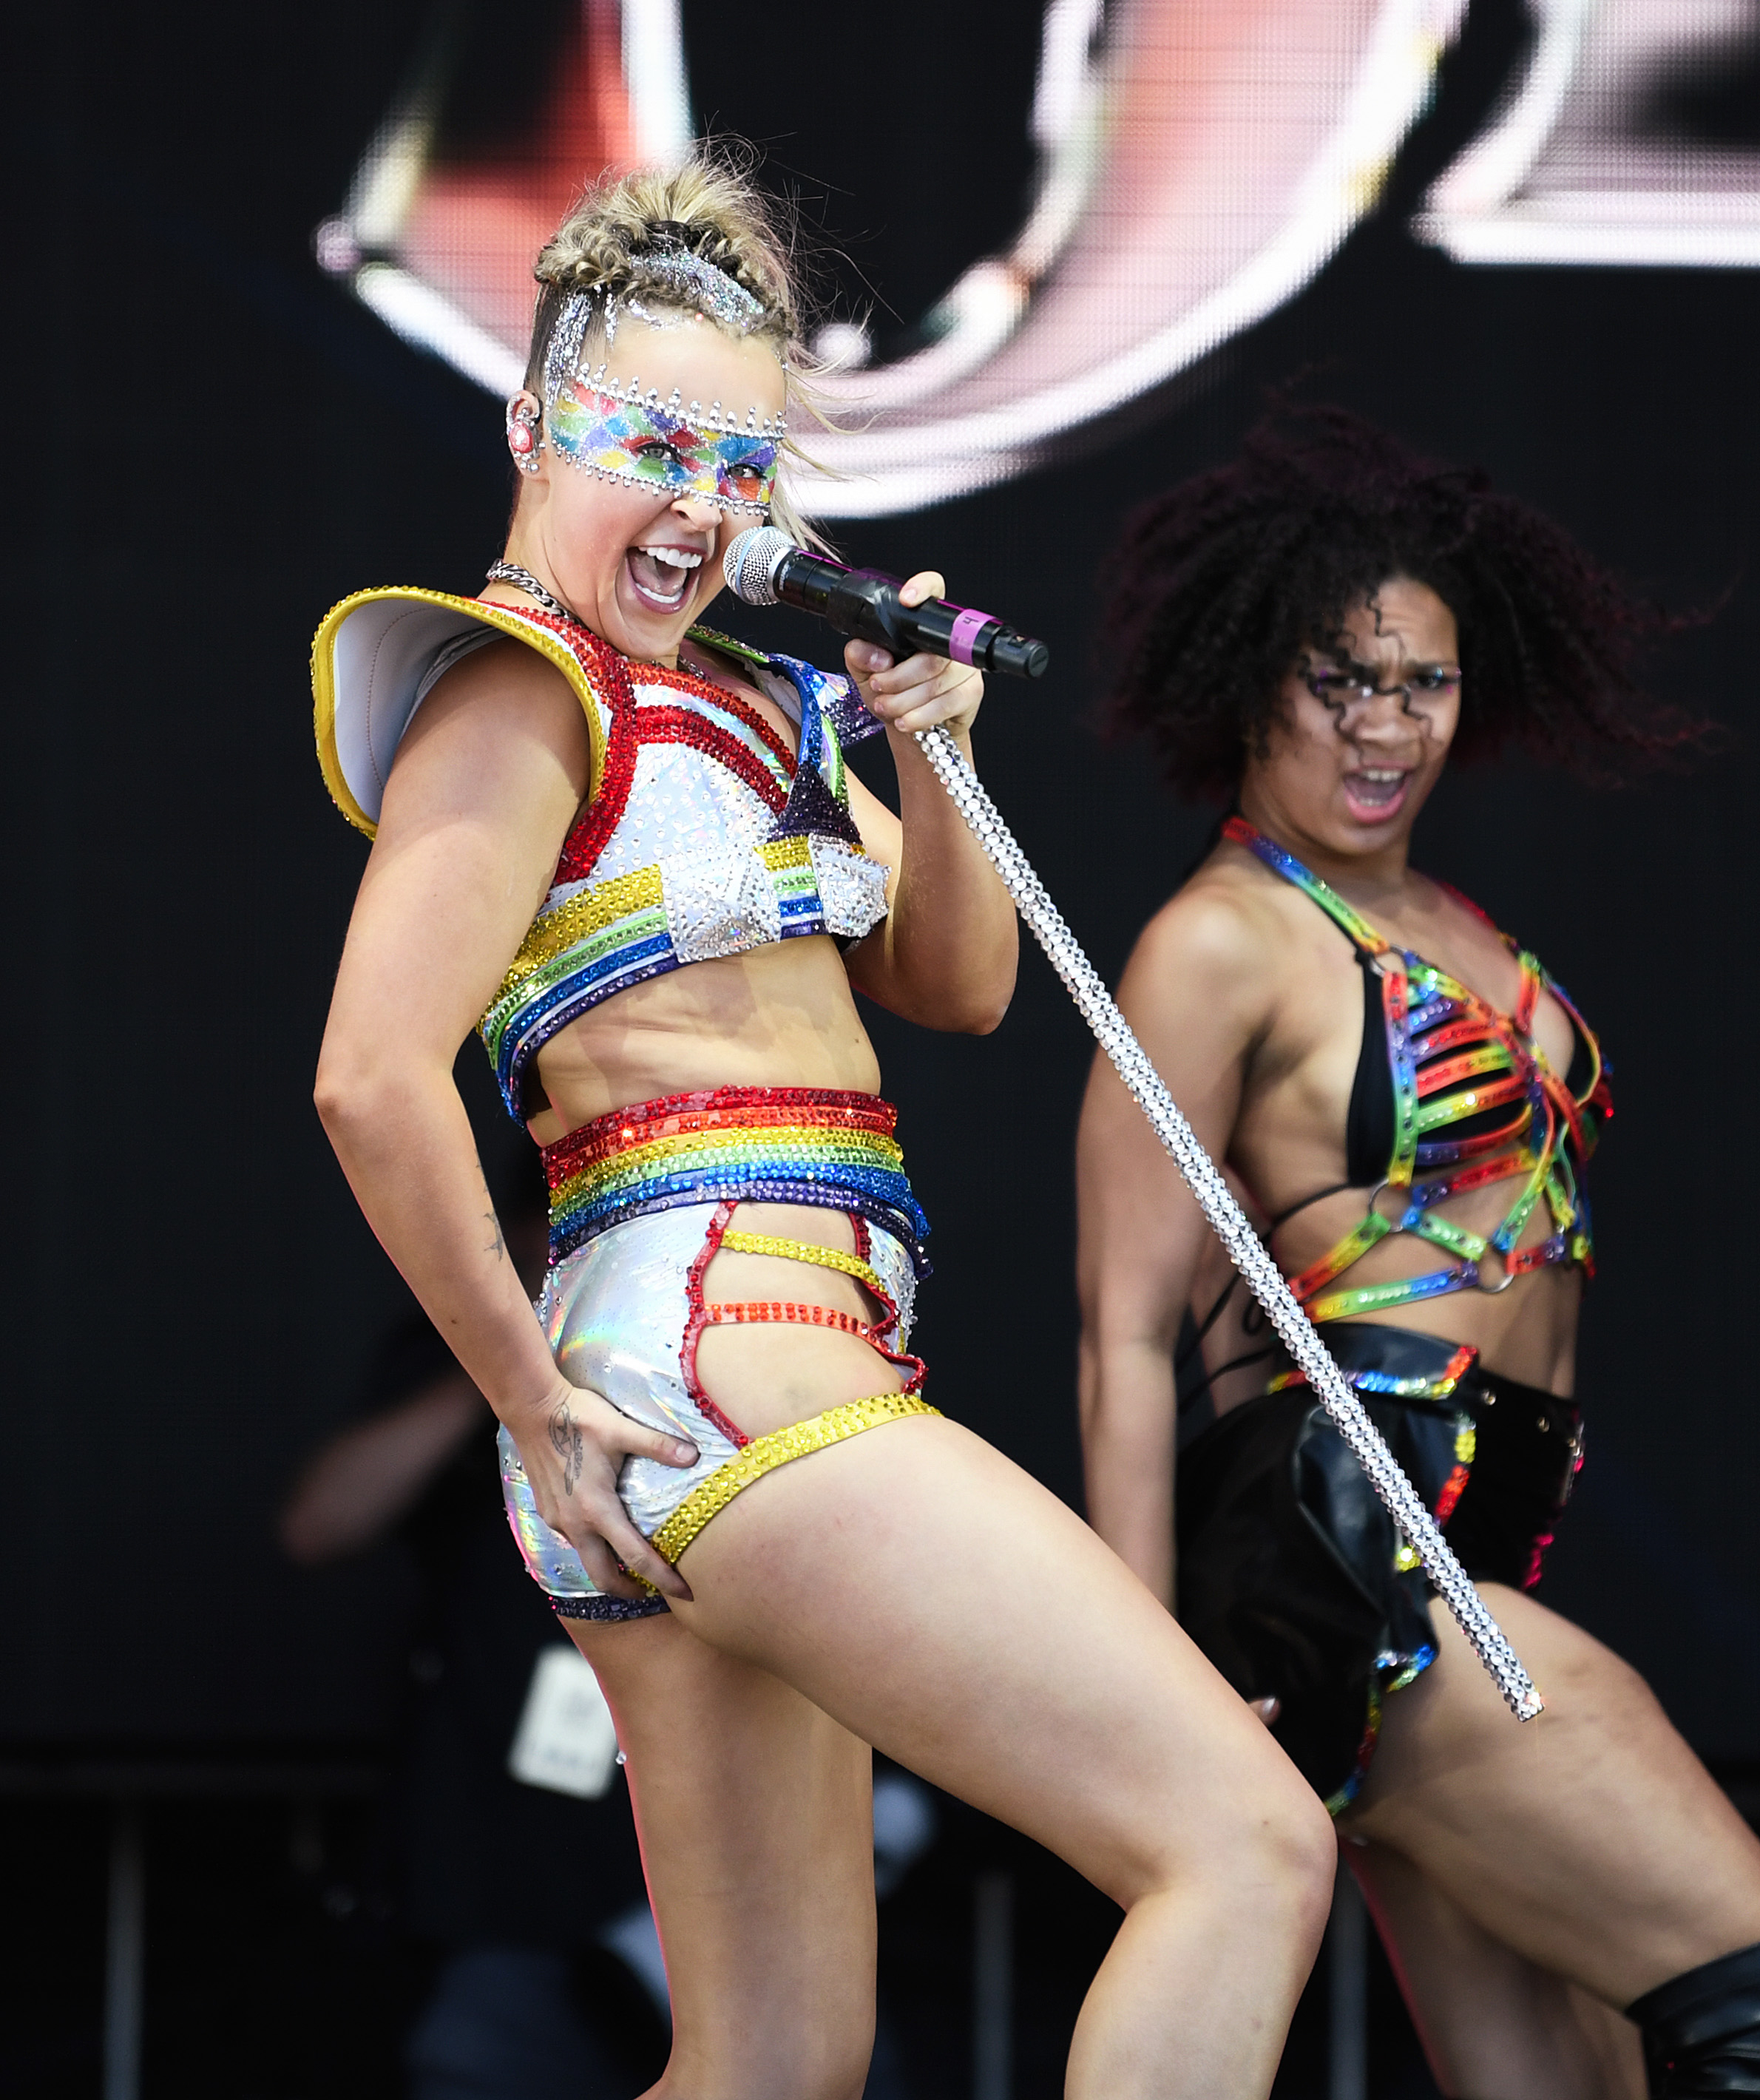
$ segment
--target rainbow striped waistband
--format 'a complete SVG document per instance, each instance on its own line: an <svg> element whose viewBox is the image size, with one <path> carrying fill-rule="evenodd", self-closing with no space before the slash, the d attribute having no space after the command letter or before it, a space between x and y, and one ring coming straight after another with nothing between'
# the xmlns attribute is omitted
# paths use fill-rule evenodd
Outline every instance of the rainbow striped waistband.
<svg viewBox="0 0 1760 2100"><path fill-rule="evenodd" d="M867 1093L804 1088L723 1088L670 1096L624 1108L585 1124L542 1150L550 1195L550 1260L553 1266L601 1233L637 1216L687 1205L747 1201L808 1204L860 1215L904 1245L920 1277L930 1273L922 1243L929 1229L902 1169L893 1105Z"/></svg>

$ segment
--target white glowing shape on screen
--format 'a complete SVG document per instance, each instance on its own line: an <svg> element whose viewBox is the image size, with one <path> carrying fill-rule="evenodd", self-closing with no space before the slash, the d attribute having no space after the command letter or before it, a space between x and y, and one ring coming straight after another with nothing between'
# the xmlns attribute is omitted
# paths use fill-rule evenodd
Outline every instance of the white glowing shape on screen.
<svg viewBox="0 0 1760 2100"><path fill-rule="evenodd" d="M322 267L349 278L355 293L405 340L435 355L502 399L522 385L532 298L530 262L584 179L602 165L665 161L685 152L694 135L677 0L580 0L583 41L576 56L592 74L592 105L577 129L580 149L554 181L522 186L514 170L479 185L465 214L463 182L434 172L430 157L456 53L457 15L442 15L404 89L364 156L342 211L316 230L313 247Z"/></svg>
<svg viewBox="0 0 1760 2100"><path fill-rule="evenodd" d="M1377 195L1388 164L1430 92L1438 57L1458 25L1466 0L1267 0L1236 9L1205 0L1052 0L1044 11L1031 126L1040 166L1031 209L1008 252L975 261L924 320L923 347L883 367L867 364L862 338L846 328L826 390L849 410L844 429L815 436L811 449L827 470L796 487L805 509L827 519L907 511L1013 477L1075 430L1142 399L1284 302L1320 269ZM318 254L396 330L504 397L521 382L530 305L529 258L560 214L558 149L522 183L504 170L461 174L430 161L448 54L438 45L366 156L345 210L318 232ZM580 136L604 160L664 159L687 145L690 123L677 0L582 0Z"/></svg>
<svg viewBox="0 0 1760 2100"><path fill-rule="evenodd" d="M1537 38L1526 76L1498 123L1473 143L1434 186L1414 225L1418 234L1467 262L1752 267L1760 263L1760 151L1696 142L1657 124L1653 110L1656 91L1696 69L1709 74L1754 26L1749 0L1530 0Z"/></svg>
<svg viewBox="0 0 1760 2100"><path fill-rule="evenodd" d="M860 426L812 446L837 479L804 490L808 507L822 518L870 516L908 510L1011 478L1068 433L1140 400L1283 303L1321 267L1376 196L1392 156L1429 95L1437 60L1464 11L1460 0L1282 0L1228 15L1204 0L1140 0L1116 11L1109 51L1072 95L1040 95L1070 111L1066 132L1048 144L1038 204L1008 257L981 265L959 283L977 307L968 339L986 335L978 357L963 357L950 340L884 371L834 381L831 390L863 415Z"/></svg>

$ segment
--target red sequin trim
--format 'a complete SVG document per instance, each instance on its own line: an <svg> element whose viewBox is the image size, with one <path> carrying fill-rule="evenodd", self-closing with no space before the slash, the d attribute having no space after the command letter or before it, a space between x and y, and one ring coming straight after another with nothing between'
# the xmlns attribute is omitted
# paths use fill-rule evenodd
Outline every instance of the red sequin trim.
<svg viewBox="0 0 1760 2100"><path fill-rule="evenodd" d="M744 1449L752 1440L716 1405L703 1388L697 1375L697 1356L702 1331L709 1321L704 1298L704 1276L733 1219L736 1204L725 1202L717 1205L707 1228L704 1244L687 1273L687 1320L681 1348L681 1369L686 1390L700 1412L739 1449Z"/></svg>
<svg viewBox="0 0 1760 2100"><path fill-rule="evenodd" d="M624 1108L590 1121L542 1149L542 1156L548 1183L554 1189L584 1166L667 1136L702 1131L798 1127L845 1129L891 1136L896 1129L898 1111L893 1105L873 1095L853 1091L732 1087L676 1094Z"/></svg>
<svg viewBox="0 0 1760 2100"><path fill-rule="evenodd" d="M769 1323L812 1325L846 1333L867 1343L888 1362L911 1373L902 1390L912 1394L920 1390L926 1376L926 1365L920 1357L889 1349L880 1338L896 1325L896 1315L873 1327L843 1312L824 1305L791 1301L718 1301L704 1305L697 1326L699 1340L702 1326ZM705 1396L693 1395L705 1411L712 1410Z"/></svg>
<svg viewBox="0 0 1760 2100"><path fill-rule="evenodd" d="M501 607L554 633L568 646L589 673L611 674L614 665L627 692L631 660L580 622L549 615L533 607ZM656 684L711 699L748 720L785 758L792 757L774 730L744 698L699 673L642 660L639 666L643 684Z"/></svg>
<svg viewBox="0 0 1760 2100"><path fill-rule="evenodd" d="M683 708L637 704L629 659L577 624L518 608L522 615L558 637L571 651L611 716L605 770L598 795L579 815L562 849L554 882L584 880L590 874L627 808L638 748L644 743L685 742L704 752L755 790L778 813L787 805L787 791L739 740ZM748 726L793 777L796 757L770 722L750 704L709 679L646 662L640 668L642 684L659 686L708 700Z"/></svg>
<svg viewBox="0 0 1760 2100"><path fill-rule="evenodd" d="M1445 1368L1443 1379L1450 1389L1475 1362L1479 1353L1478 1346L1463 1343L1458 1348Z"/></svg>
<svg viewBox="0 0 1760 2100"><path fill-rule="evenodd" d="M611 703L606 765L598 795L581 811L564 842L552 884L588 878L627 810L639 748L633 695L624 675ZM624 672L621 659L617 659L618 672Z"/></svg>
<svg viewBox="0 0 1760 2100"><path fill-rule="evenodd" d="M884 1294L877 1294L886 1317L872 1326L829 1306L792 1301L720 1301L705 1304L704 1281L708 1267L719 1251L739 1205L726 1202L717 1205L708 1227L703 1246L693 1261L686 1279L687 1320L680 1352L681 1369L686 1390L698 1410L739 1449L752 1440L711 1399L701 1384L696 1365L702 1335L706 1326L775 1321L818 1326L847 1333L862 1341L891 1365L911 1374L901 1390L911 1395L920 1392L926 1376L926 1363L920 1357L887 1348L884 1339L898 1326L898 1308ZM851 1215L858 1259L867 1260L869 1236L865 1220Z"/></svg>
<svg viewBox="0 0 1760 2100"><path fill-rule="evenodd" d="M1445 1526L1453 1513L1469 1480L1469 1468L1464 1463L1456 1462L1439 1493L1434 1513L1436 1521L1439 1527Z"/></svg>
<svg viewBox="0 0 1760 2100"><path fill-rule="evenodd" d="M690 747L712 760L759 795L775 814L787 807L789 790L750 749L731 734L687 709L645 705L637 708L637 739L641 744L679 743Z"/></svg>
<svg viewBox="0 0 1760 2100"><path fill-rule="evenodd" d="M834 1329L872 1344L876 1330L854 1316L823 1304L792 1301L715 1301L704 1307L705 1326L780 1323L811 1325Z"/></svg>
<svg viewBox="0 0 1760 2100"><path fill-rule="evenodd" d="M730 689L688 669L642 661L639 667L642 683L659 685L706 699L744 719L772 743L780 755L792 763L792 754L777 736L776 730L748 701Z"/></svg>
<svg viewBox="0 0 1760 2100"><path fill-rule="evenodd" d="M657 682L704 698L742 721L756 733L792 774L797 763L796 755L770 721L749 701L712 682L689 673L669 672L665 667L643 665L643 682Z"/></svg>
<svg viewBox="0 0 1760 2100"><path fill-rule="evenodd" d="M627 718L634 704L625 658L578 622L523 607L504 608L554 635L569 648L584 673L590 691L610 714L606 763L598 794L579 814L563 845L552 883L583 879L591 870L627 803L634 757L633 747L627 748Z"/></svg>

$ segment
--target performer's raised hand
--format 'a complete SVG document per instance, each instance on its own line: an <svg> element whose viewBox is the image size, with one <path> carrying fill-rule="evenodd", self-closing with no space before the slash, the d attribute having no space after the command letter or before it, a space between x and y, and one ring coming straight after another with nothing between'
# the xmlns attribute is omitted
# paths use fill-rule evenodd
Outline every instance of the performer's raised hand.
<svg viewBox="0 0 1760 2100"><path fill-rule="evenodd" d="M983 698L983 678L974 668L929 653L918 653L898 663L885 648L864 640L853 640L845 646L845 663L869 710L890 728L912 734L942 724L957 736L968 735ZM946 585L938 572L923 571L900 586L899 600L908 607L946 595Z"/></svg>
<svg viewBox="0 0 1760 2100"><path fill-rule="evenodd" d="M1017 941L1013 906L977 841L937 781L926 753L910 734L941 726L966 745L983 695L984 679L976 668L926 651L898 660L882 646L858 638L847 642L844 661L868 710L892 731L899 800L896 814L850 774L850 806L868 854L892 871L889 916L844 958L851 982L888 1010L935 1028L985 1034L999 1024L1013 989ZM908 607L946 594L939 572L921 571L899 586L898 598Z"/></svg>

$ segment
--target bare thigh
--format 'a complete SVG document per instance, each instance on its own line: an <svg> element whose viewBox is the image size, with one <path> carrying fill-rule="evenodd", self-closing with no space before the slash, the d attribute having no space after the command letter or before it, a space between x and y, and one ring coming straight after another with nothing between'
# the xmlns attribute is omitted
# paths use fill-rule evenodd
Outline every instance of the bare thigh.
<svg viewBox="0 0 1760 2100"><path fill-rule="evenodd" d="M713 1646L773 1672L897 1761L1046 1843L1123 1904L1166 1868L1169 1847L1199 1850L1238 1822L1220 1804L1259 1785L1268 1804L1290 1804L1291 1771L1257 1722L1161 1606L1072 1511L1010 1461L949 1420L924 1416L888 1424L774 1471L719 1515L682 1556L695 1603L677 1608L683 1622ZM776 1325L711 1328L701 1339L698 1374L717 1406L755 1437L863 1393L897 1388L900 1374L861 1341L836 1331ZM869 1296L850 1277L770 1257L720 1252L705 1271L704 1299L792 1299L872 1312ZM841 1245L851 1227L841 1215L755 1204L740 1207L734 1226Z"/></svg>
<svg viewBox="0 0 1760 2100"><path fill-rule="evenodd" d="M1760 1940L1760 1844L1679 1736L1639 1675L1589 1635L1521 1592L1487 1584L1485 1598L1543 1692L1548 1710L1526 1726L1515 1723L1445 1610L1433 1608L1440 1654L1430 1672L1388 1702L1381 1745L1363 1795L1340 1826L1399 1855L1491 1939L1617 2008L1702 1962Z"/></svg>
<svg viewBox="0 0 1760 2100"><path fill-rule="evenodd" d="M772 1670L889 1756L1048 1844L1123 1904L1177 1860L1195 1866L1251 1824L1285 1817L1310 1837L1312 1820L1290 1788L1292 1771L1258 1722L1145 1589L1063 1504L989 1446L948 1420L917 1418L891 1424L781 1467L717 1517L684 1556L695 1597L678 1615L717 1648Z"/></svg>
<svg viewBox="0 0 1760 2100"><path fill-rule="evenodd" d="M1117 1901L1128 1914L1083 2006L1072 2048L1068 2091L1077 2096L1259 2096L1269 2090L1290 2011L1322 1930L1335 1851L1324 1811L1263 1728L1161 1607L1073 1513L1008 1461L950 1421L922 1416L898 1420L781 1467L738 1498L700 1533L682 1559L695 1598L673 1611L709 1644L773 1674L899 1762L1045 1844Z"/></svg>
<svg viewBox="0 0 1760 2100"><path fill-rule="evenodd" d="M1288 2018L1323 1927L1335 1852L1325 1813L1254 1717L1144 1587L1068 1508L1008 1460L949 1420L921 1414L891 1422L769 1471L714 1517L682 1556L693 1599L673 1604L673 1623L599 1629L584 1641L623 1725L664 1941L690 2021L698 2071L669 2070L665 2090L726 2096L858 2093L870 2032L873 1926L864 1744L1045 1842L1128 1912L1078 2021L1070 2068L1071 2095L1258 2096L1268 2089ZM698 1351L697 1374L715 1406L754 1439L850 1398L897 1388L900 1374L858 1339L830 1329L776 1324L710 1329ZM825 1303L871 1321L878 1308L849 1276L763 1255L717 1253L705 1277L706 1300ZM739 1227L847 1247L848 1221L824 1212L753 1217ZM759 1930L747 1930L754 1880Z"/></svg>
<svg viewBox="0 0 1760 2100"><path fill-rule="evenodd" d="M1643 2100L1647 2090L1639 2032L1619 2014L1553 1972L1538 1966L1493 1938L1396 1852L1360 1838L1345 1842L1343 1853L1366 1898L1396 1973L1438 2085L1453 2100Z"/></svg>
<svg viewBox="0 0 1760 2100"><path fill-rule="evenodd" d="M617 1723L673 2003L673 2049L662 2091L696 2095L861 2094L872 2043L875 1931L869 1749L768 1671L711 1649L673 1618L617 1625L567 1623L602 1683Z"/></svg>
<svg viewBox="0 0 1760 2100"><path fill-rule="evenodd" d="M868 1343L845 1332L778 1321L707 1327L699 1339L695 1359L696 1376L722 1414L749 1436L756 1436L857 1398L899 1390L906 1374ZM703 1288L706 1304L757 1301L818 1305L871 1324L883 1317L883 1308L862 1284L847 1273L778 1256L719 1250L704 1270ZM784 1204L745 1203L734 1207L730 1230L793 1240L854 1255L857 1239L851 1219L840 1212Z"/></svg>
<svg viewBox="0 0 1760 2100"><path fill-rule="evenodd" d="M704 1642L677 1615L618 1626L570 1621L570 1630L597 1672L616 1719L673 2006L673 2052L659 2093L776 2100L778 2096L861 2094L872 2045L875 1946L871 1753L867 1745L765 1667ZM700 1336L694 1370L727 1415L752 1436L856 1396L898 1388L902 1374L861 1341L836 1331L761 1324L743 1330L710 1327ZM704 1273L705 1299L810 1302L871 1322L883 1309L849 1275L776 1257L718 1252ZM855 1252L854 1228L842 1213L797 1206L748 1203L735 1208L733 1229Z"/></svg>

